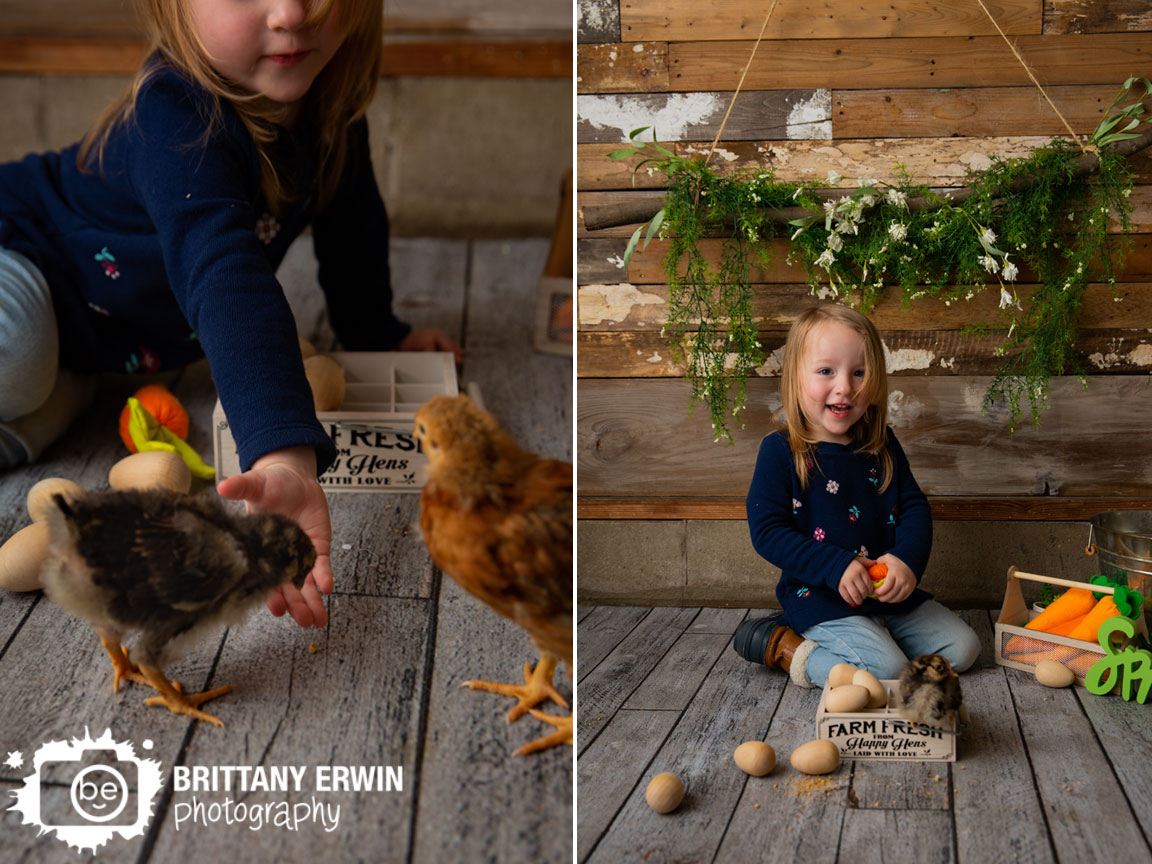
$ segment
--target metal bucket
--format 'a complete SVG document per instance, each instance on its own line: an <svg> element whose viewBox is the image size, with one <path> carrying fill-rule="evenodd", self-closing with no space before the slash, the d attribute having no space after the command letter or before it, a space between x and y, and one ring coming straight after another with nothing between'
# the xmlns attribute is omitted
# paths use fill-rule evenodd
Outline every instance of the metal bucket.
<svg viewBox="0 0 1152 864"><path fill-rule="evenodd" d="M1129 587L1140 592L1144 598L1144 610L1149 612L1149 603L1152 599L1152 511L1113 511L1095 515L1090 518L1089 553L1096 552L1100 557L1102 575L1120 582L1126 582Z"/></svg>

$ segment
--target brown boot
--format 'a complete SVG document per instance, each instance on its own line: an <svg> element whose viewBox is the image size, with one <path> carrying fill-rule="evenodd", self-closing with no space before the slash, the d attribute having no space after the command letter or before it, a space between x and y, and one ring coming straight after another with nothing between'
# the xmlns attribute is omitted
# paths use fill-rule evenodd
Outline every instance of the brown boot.
<svg viewBox="0 0 1152 864"><path fill-rule="evenodd" d="M797 648L805 641L803 637L784 625L778 625L773 630L769 638L768 643L764 656L764 664L769 667L778 667L789 673L792 660Z"/></svg>

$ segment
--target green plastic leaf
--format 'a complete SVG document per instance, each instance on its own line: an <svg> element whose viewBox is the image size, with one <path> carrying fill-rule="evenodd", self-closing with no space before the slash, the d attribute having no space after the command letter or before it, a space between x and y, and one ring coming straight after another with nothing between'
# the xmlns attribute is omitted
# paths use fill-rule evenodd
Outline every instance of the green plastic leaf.
<svg viewBox="0 0 1152 864"><path fill-rule="evenodd" d="M631 236L623 257L624 265L626 268L640 240L644 225L640 225Z"/></svg>
<svg viewBox="0 0 1152 864"><path fill-rule="evenodd" d="M643 248L646 249L649 244L658 231L665 218L666 212L666 208L661 208L650 221Z"/></svg>

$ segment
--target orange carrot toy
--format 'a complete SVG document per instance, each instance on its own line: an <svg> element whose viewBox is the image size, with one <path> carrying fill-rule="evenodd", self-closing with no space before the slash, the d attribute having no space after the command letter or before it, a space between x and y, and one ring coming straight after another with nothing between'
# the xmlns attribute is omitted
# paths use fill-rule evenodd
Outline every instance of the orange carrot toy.
<svg viewBox="0 0 1152 864"><path fill-rule="evenodd" d="M186 440L189 428L189 418L187 412L175 396L165 387L158 383L141 387L134 395L143 407L163 426L170 430L180 439ZM131 436L129 428L130 416L129 404L125 404L119 419L119 429L120 437L130 452L135 453L138 449Z"/></svg>

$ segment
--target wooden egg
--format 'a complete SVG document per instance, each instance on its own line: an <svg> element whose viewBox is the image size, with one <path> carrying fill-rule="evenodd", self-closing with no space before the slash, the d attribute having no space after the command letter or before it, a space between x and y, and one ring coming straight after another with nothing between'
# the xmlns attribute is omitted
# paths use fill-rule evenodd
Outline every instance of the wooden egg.
<svg viewBox="0 0 1152 864"><path fill-rule="evenodd" d="M655 812L663 814L669 813L676 809L682 801L685 793L684 785L676 774L669 772L665 772L655 775L651 780L646 789L645 795L647 803Z"/></svg>
<svg viewBox="0 0 1152 864"><path fill-rule="evenodd" d="M108 478L110 486L115 490L138 489L159 487L185 494L190 491L192 480L191 473L188 467L179 456L171 452L154 450L132 454L120 460L110 469Z"/></svg>
<svg viewBox="0 0 1152 864"><path fill-rule="evenodd" d="M828 712L837 713L856 712L866 707L871 699L871 693L867 687L857 684L847 684L830 689L825 698L825 707Z"/></svg>
<svg viewBox="0 0 1152 864"><path fill-rule="evenodd" d="M311 342L298 334L298 340L302 358L306 359L313 356L317 353L316 349Z"/></svg>
<svg viewBox="0 0 1152 864"><path fill-rule="evenodd" d="M0 588L12 591L31 591L41 588L40 572L48 556L50 535L49 525L45 522L35 522L14 534L0 548Z"/></svg>
<svg viewBox="0 0 1152 864"><path fill-rule="evenodd" d="M858 669L853 665L845 663L841 663L833 666L828 675L828 681L832 688L835 688L847 684L851 684L853 676Z"/></svg>
<svg viewBox="0 0 1152 864"><path fill-rule="evenodd" d="M330 357L322 355L315 355L304 360L305 373L313 393L315 411L320 412L338 410L344 402L346 387L343 369Z"/></svg>
<svg viewBox="0 0 1152 864"><path fill-rule="evenodd" d="M733 756L735 762L740 769L751 776L763 776L769 773L774 769L776 762L775 752L771 746L761 741L748 741L738 746L735 750Z"/></svg>
<svg viewBox="0 0 1152 864"><path fill-rule="evenodd" d="M52 495L60 494L68 501L72 501L85 494L86 490L78 484L68 479L52 477L44 479L34 484L27 494L26 503L28 513L33 522L44 521L56 508Z"/></svg>
<svg viewBox="0 0 1152 864"><path fill-rule="evenodd" d="M1062 688L1071 685L1076 678L1073 671L1057 661L1046 659L1038 662L1035 667L1035 676L1038 682L1047 687Z"/></svg>
<svg viewBox="0 0 1152 864"><path fill-rule="evenodd" d="M826 774L835 770L840 765L840 754L838 748L832 741L822 739L811 741L801 746L792 752L790 761L793 768L807 774Z"/></svg>
<svg viewBox="0 0 1152 864"><path fill-rule="evenodd" d="M888 698L886 689L876 676L866 670L858 670L853 676L852 683L866 687L869 691L870 697L866 707L871 708L879 708L887 706Z"/></svg>

